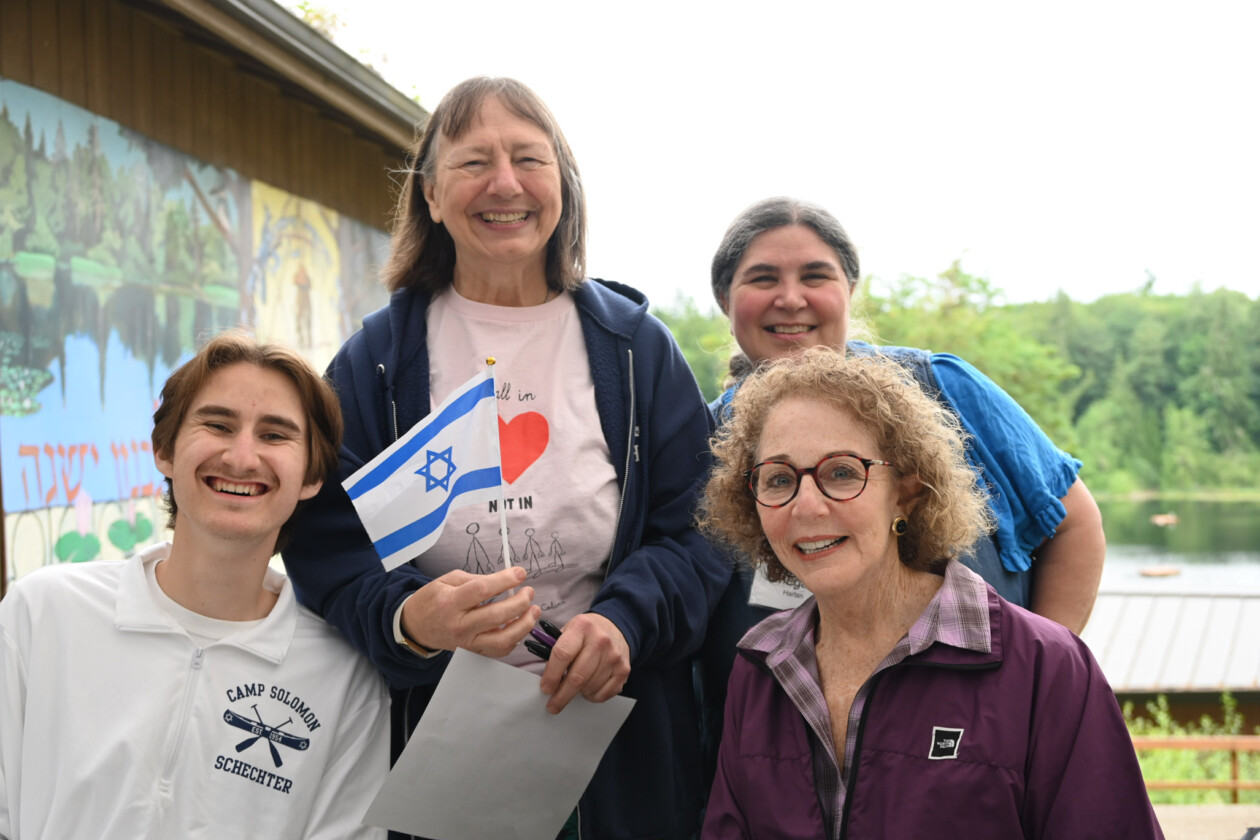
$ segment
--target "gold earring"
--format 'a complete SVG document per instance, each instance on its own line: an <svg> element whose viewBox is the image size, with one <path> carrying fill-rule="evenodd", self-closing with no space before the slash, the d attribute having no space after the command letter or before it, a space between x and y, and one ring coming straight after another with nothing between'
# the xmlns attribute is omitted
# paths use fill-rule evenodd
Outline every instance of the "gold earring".
<svg viewBox="0 0 1260 840"><path fill-rule="evenodd" d="M902 516L898 515L893 520L891 524L891 531L898 536L904 535L908 529L908 521Z"/></svg>

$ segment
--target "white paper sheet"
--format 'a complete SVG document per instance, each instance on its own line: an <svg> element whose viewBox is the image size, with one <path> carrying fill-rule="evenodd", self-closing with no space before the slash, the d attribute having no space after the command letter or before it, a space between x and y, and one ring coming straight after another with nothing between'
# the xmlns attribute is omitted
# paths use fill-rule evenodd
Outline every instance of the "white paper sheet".
<svg viewBox="0 0 1260 840"><path fill-rule="evenodd" d="M634 705L632 698L617 697L598 705L577 696L558 716L547 713L538 675L462 650L457 650L421 720L364 818L365 823L439 840L553 840L577 803L606 749Z"/></svg>

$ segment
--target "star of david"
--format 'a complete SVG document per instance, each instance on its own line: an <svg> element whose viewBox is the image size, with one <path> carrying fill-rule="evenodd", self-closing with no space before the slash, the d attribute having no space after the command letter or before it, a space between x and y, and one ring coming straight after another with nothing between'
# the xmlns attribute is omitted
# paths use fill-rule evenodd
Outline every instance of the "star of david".
<svg viewBox="0 0 1260 840"><path fill-rule="evenodd" d="M437 487L449 492L450 488L450 480L456 471L451 456L453 447L449 447L439 453L431 450L426 450L427 463L416 471L416 475L423 475L426 481L426 492L430 491ZM447 465L443 475L439 476L435 475L433 469L439 462Z"/></svg>

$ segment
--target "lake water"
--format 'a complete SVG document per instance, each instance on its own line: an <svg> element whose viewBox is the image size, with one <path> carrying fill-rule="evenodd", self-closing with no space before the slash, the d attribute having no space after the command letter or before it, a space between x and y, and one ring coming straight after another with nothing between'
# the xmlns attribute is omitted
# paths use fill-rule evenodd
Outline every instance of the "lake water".
<svg viewBox="0 0 1260 840"><path fill-rule="evenodd" d="M1108 546L1101 589L1105 592L1135 592L1260 594L1260 501L1144 501L1103 501L1098 504L1103 514ZM1177 568L1178 574L1162 577L1148 577L1141 573L1154 567ZM1161 526L1157 522L1166 514L1175 514L1175 522Z"/></svg>

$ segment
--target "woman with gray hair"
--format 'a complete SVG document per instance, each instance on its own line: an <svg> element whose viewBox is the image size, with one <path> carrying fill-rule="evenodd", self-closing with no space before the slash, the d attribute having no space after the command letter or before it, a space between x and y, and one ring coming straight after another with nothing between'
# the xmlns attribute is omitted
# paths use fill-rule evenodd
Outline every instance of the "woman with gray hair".
<svg viewBox="0 0 1260 840"><path fill-rule="evenodd" d="M1008 603L957 558L993 524L989 506L964 457L965 435L954 413L923 393L899 365L876 358L845 358L829 348L816 348L770 364L748 377L733 399L731 416L714 441L715 466L701 499L700 525L774 580L787 580L809 591L805 603L758 623L741 641L726 704L726 723L702 836L707 838L972 837L1162 838L1117 701L1087 647L1064 627Z"/></svg>
<svg viewBox="0 0 1260 840"><path fill-rule="evenodd" d="M474 78L459 84L442 99L417 139L400 197L385 280L393 294L387 307L367 317L330 365L348 426L338 474L313 501L284 557L300 598L340 630L386 674L394 693L395 756L421 716L456 647L495 657L538 674L548 710L558 714L578 693L596 703L626 691L638 701L597 770L565 832L592 837L692 837L698 827L703 785L689 662L730 573L690 523L698 486L707 466L711 417L682 355L641 294L625 285L585 278L585 201L577 164L553 115L535 92L511 78ZM340 482L402 436L494 356L508 532L501 535L497 502L453 509L435 546L387 575ZM541 618L563 630L545 662L520 645ZM533 535L550 534L546 548Z"/></svg>

